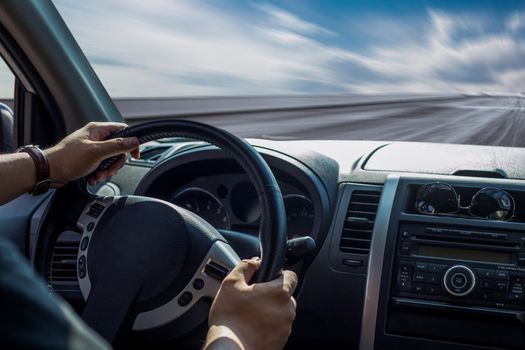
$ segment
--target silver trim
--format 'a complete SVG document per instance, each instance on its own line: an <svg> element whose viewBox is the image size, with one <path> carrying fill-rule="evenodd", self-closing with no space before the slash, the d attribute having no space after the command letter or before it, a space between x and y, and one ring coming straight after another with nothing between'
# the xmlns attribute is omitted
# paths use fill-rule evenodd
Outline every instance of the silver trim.
<svg viewBox="0 0 525 350"><path fill-rule="evenodd" d="M13 75L17 78L24 88L28 92L35 94L35 91L27 78L23 72L19 67L15 59L13 59L3 44L0 43L0 55L3 59L8 67L10 68Z"/></svg>
<svg viewBox="0 0 525 350"><path fill-rule="evenodd" d="M45 198L35 211L31 217L30 221L29 234L29 247L28 245L30 260L33 264L35 263L36 249L37 244L41 228L44 221L44 217L46 216L50 206L51 199L54 195L55 191L51 190L46 194L47 198Z"/></svg>
<svg viewBox="0 0 525 350"><path fill-rule="evenodd" d="M155 309L146 311L138 314L132 328L135 331L142 331L152 329L169 323L181 316L186 312L199 300L203 298L208 298L213 299L217 293L221 283L222 282L209 276L204 271L205 266L211 261L218 263L229 270L236 266L240 261L240 259L230 246L226 243L221 241L216 241L212 246L188 284L182 291L171 300ZM178 304L178 299L184 292L191 292L193 296L191 301L188 305L182 306ZM200 290L193 288L193 281L198 278L204 280L204 287Z"/></svg>
<svg viewBox="0 0 525 350"><path fill-rule="evenodd" d="M222 282L207 275L204 271L205 266L211 261L217 263L230 270L240 262L240 259L233 249L226 243L221 241L215 241L188 284L181 292L169 301L157 308L143 312L137 315L132 329L138 331L149 330L171 322L182 315L187 311L199 300L203 298L214 298ZM88 266L88 254L90 241L85 250L81 250L82 240L87 237L91 240L92 235L99 221L103 216L105 211L121 197L108 197L106 198L93 200L88 203L77 221L77 226L83 232L78 249L77 260L77 278L84 301L88 299L91 289ZM87 214L91 206L96 203L100 204L105 207L97 218L93 218ZM178 299L183 293L189 291L194 296L188 305L182 306L178 305ZM84 278L80 278L79 273L78 262L82 255L85 260L85 274ZM198 278L204 280L204 287L196 290L193 286L193 281ZM90 223L94 224L93 228L88 231L87 227Z"/></svg>
<svg viewBox="0 0 525 350"><path fill-rule="evenodd" d="M87 236L91 242L91 237L99 221L103 216L106 210L116 201L121 197L109 197L105 198L92 200L88 203L77 221L77 227L83 232L79 244L77 256L77 264L76 268L77 272L77 278L82 296L84 300L88 299L91 288L91 284L89 276L88 265L88 253L90 242L85 250L81 250L82 241ZM96 219L87 214L91 206L96 203L103 205L104 208ZM80 257L84 255L85 263L85 274L84 278L80 278L78 266ZM87 227L92 222L94 223L93 230L88 231Z"/></svg>
<svg viewBox="0 0 525 350"><path fill-rule="evenodd" d="M455 265L451 267L445 272L443 279L443 283L444 287L448 293L454 296L459 297L465 296L471 293L475 287L477 282L474 272L468 267L464 265ZM468 290L464 291L466 292L459 293L452 291L447 285L447 280L448 276L453 269L455 269L456 268L461 268L465 270L470 275L472 279L472 283ZM454 275L458 274L462 274L464 273L458 272ZM467 283L466 281L465 284Z"/></svg>
<svg viewBox="0 0 525 350"><path fill-rule="evenodd" d="M381 196L373 232L370 252L369 256L363 313L359 350L372 350L374 347L378 307L380 292L383 263L389 223L400 176L396 174L391 174L386 179Z"/></svg>

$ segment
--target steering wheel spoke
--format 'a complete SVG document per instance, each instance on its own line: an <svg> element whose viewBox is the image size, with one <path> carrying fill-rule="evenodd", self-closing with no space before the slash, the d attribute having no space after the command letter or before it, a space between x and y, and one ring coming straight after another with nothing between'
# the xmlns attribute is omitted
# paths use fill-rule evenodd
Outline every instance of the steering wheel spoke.
<svg viewBox="0 0 525 350"><path fill-rule="evenodd" d="M235 252L228 244L221 241L216 241L213 245L194 275L184 289L170 301L155 309L143 312L137 315L132 328L137 331L149 330L171 322L190 310L192 306L202 298L213 299L217 293L223 278L228 274L228 272L241 261Z"/></svg>

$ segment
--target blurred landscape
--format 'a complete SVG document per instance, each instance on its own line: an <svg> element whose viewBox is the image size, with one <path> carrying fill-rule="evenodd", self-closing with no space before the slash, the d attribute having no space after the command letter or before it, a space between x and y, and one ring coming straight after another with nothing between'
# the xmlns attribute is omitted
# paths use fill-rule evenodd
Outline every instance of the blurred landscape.
<svg viewBox="0 0 525 350"><path fill-rule="evenodd" d="M152 119L173 118L200 121L223 128L243 137L279 140L312 139L369 140L396 141L415 141L523 147L525 143L525 97L518 95L491 96L487 95L376 95L290 96L169 98L143 99L116 99L115 103L128 123L132 124Z"/></svg>

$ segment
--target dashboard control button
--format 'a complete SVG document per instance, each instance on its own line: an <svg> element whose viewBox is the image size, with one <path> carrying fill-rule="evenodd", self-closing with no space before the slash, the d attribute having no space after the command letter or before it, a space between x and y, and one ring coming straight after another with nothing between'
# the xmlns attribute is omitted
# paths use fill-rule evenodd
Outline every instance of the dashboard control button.
<svg viewBox="0 0 525 350"><path fill-rule="evenodd" d="M177 300L179 305L183 307L186 306L192 302L193 296L191 292L187 291L186 291L179 296L178 300Z"/></svg>
<svg viewBox="0 0 525 350"><path fill-rule="evenodd" d="M204 286L204 280L200 278L198 278L193 281L193 287L197 290L199 290L203 288Z"/></svg>
<svg viewBox="0 0 525 350"><path fill-rule="evenodd" d="M444 265L436 264L429 264L429 266L428 271L434 273L438 273L442 271L445 267Z"/></svg>
<svg viewBox="0 0 525 350"><path fill-rule="evenodd" d="M425 278L425 274L423 273L414 273L413 277L413 281L422 282L424 282Z"/></svg>
<svg viewBox="0 0 525 350"><path fill-rule="evenodd" d="M481 278L494 278L494 275L495 271L490 269L478 269L477 271Z"/></svg>
<svg viewBox="0 0 525 350"><path fill-rule="evenodd" d="M229 272L229 270L223 266L213 261L209 261L205 266L204 268L204 272L211 277L220 281L222 281L226 276Z"/></svg>
<svg viewBox="0 0 525 350"><path fill-rule="evenodd" d="M412 243L410 242L401 242L400 249L400 254L404 255L408 255L411 253L412 249Z"/></svg>
<svg viewBox="0 0 525 350"><path fill-rule="evenodd" d="M518 300L519 301L524 299L524 294L522 293L515 293L511 292L508 297L510 300L514 300L514 301Z"/></svg>
<svg viewBox="0 0 525 350"><path fill-rule="evenodd" d="M425 273L416 272L413 276L413 281L416 282L422 283L437 284L439 283L439 279L438 275L429 273Z"/></svg>
<svg viewBox="0 0 525 350"><path fill-rule="evenodd" d="M399 266L397 285L398 289L401 290L407 291L412 289L412 284L411 277L413 266L403 264Z"/></svg>
<svg viewBox="0 0 525 350"><path fill-rule="evenodd" d="M82 255L78 260L78 273L80 278L84 278L86 275L86 268L85 270L86 264L86 260L85 256Z"/></svg>
<svg viewBox="0 0 525 350"><path fill-rule="evenodd" d="M474 289L476 285L476 277L473 271L469 267L462 265L455 265L448 269L445 273L443 279L443 284L445 289L449 294L457 297L461 297L466 296L471 293Z"/></svg>
<svg viewBox="0 0 525 350"><path fill-rule="evenodd" d="M520 300L524 298L525 294L525 287L523 279L523 277L514 275L510 277L509 286L509 299L518 300Z"/></svg>
<svg viewBox="0 0 525 350"><path fill-rule="evenodd" d="M428 285L426 288L426 293L432 295L437 295L441 294L441 289L437 286L432 285Z"/></svg>
<svg viewBox="0 0 525 350"><path fill-rule="evenodd" d="M81 250L84 251L86 250L89 243L89 236L88 238L87 236L83 238L80 245Z"/></svg>
<svg viewBox="0 0 525 350"><path fill-rule="evenodd" d="M497 301L499 302L504 301L505 297L505 294L500 292L488 291L482 291L478 296L478 298L484 301Z"/></svg>
<svg viewBox="0 0 525 350"><path fill-rule="evenodd" d="M422 294L424 294L426 292L425 287L425 285L418 284L414 284L414 288L413 288L415 293Z"/></svg>
<svg viewBox="0 0 525 350"><path fill-rule="evenodd" d="M102 205L98 203L93 203L95 204L92 204L87 214L88 215L94 218L98 218L98 217L104 209L105 207Z"/></svg>
<svg viewBox="0 0 525 350"><path fill-rule="evenodd" d="M507 283L503 281L496 281L486 280L482 280L481 283L481 288L484 289L490 290L505 291L507 290Z"/></svg>
<svg viewBox="0 0 525 350"><path fill-rule="evenodd" d="M420 262L416 262L415 266L415 270L418 271L428 271L428 264L426 263Z"/></svg>
<svg viewBox="0 0 525 350"><path fill-rule="evenodd" d="M509 277L509 273L506 271L496 270L494 276L497 279L508 279Z"/></svg>
<svg viewBox="0 0 525 350"><path fill-rule="evenodd" d="M467 277L464 273L460 272L456 272L456 273L452 275L451 280L451 284L454 288L461 289L465 287L467 283Z"/></svg>
<svg viewBox="0 0 525 350"><path fill-rule="evenodd" d="M95 227L95 223L94 222L90 222L87 226L87 231L91 232L94 228Z"/></svg>

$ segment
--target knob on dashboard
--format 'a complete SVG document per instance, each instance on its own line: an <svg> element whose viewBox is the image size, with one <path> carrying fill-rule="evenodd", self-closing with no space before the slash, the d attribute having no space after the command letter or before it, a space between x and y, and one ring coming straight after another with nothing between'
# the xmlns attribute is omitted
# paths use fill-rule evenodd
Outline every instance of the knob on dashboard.
<svg viewBox="0 0 525 350"><path fill-rule="evenodd" d="M443 280L444 287L447 292L452 295L457 297L461 297L466 296L471 293L474 289L477 283L476 276L472 270L468 267L463 265L454 265L447 270L444 275Z"/></svg>

